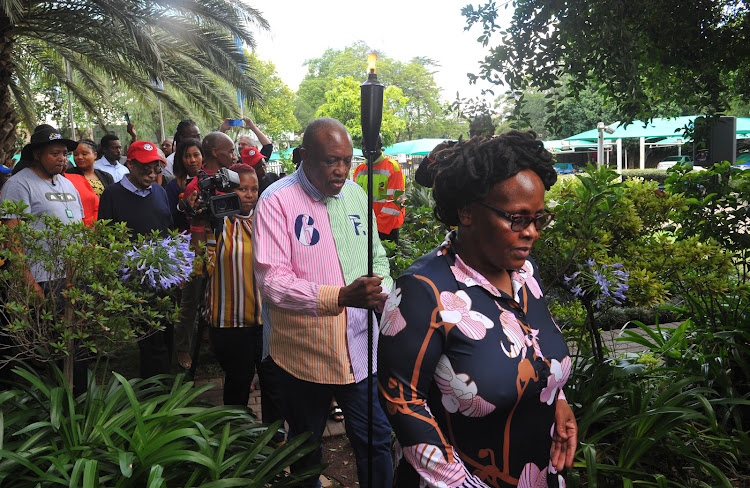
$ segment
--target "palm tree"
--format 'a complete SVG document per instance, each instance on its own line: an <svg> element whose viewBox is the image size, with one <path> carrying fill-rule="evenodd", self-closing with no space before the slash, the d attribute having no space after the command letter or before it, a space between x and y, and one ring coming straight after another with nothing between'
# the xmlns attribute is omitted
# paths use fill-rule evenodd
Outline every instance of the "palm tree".
<svg viewBox="0 0 750 488"><path fill-rule="evenodd" d="M64 88L89 112L98 116L100 124L104 125L101 109L106 102L106 89L114 82L141 95L158 94L167 107L181 114L198 113L215 118L232 110L226 95L228 85L238 89L251 104L260 99L258 83L246 69L246 59L238 41L255 48L255 40L249 28L269 29L260 12L238 0L71 0L50 2L33 0L0 0L0 162L6 161L14 144L17 119L14 103L26 125L32 128L37 122L33 107L33 81L38 78L55 81ZM156 87L152 80L163 81L164 91ZM66 63L70 66L73 77L66 76Z"/></svg>

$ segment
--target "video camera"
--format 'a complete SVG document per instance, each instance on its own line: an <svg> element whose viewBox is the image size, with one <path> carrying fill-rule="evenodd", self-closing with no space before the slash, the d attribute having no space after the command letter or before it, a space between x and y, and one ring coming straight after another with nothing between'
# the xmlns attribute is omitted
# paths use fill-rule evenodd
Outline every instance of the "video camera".
<svg viewBox="0 0 750 488"><path fill-rule="evenodd" d="M197 173L199 193L198 201L200 206L199 209L205 213L206 211L211 218L217 219L221 219L226 216L234 215L240 213L241 209L241 202L239 196L231 190L240 186L240 182L239 175L235 172L222 167L217 173L210 175L201 170ZM217 194L219 192L226 193L221 195Z"/></svg>

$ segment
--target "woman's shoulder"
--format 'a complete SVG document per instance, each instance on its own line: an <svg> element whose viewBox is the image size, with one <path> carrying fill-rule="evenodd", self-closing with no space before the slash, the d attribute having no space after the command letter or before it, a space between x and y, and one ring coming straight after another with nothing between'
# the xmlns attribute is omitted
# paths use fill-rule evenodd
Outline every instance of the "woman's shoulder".
<svg viewBox="0 0 750 488"><path fill-rule="evenodd" d="M99 179L103 184L106 187L112 184L114 184L114 180L113 176L105 171L99 170L101 169L94 168L94 172Z"/></svg>
<svg viewBox="0 0 750 488"><path fill-rule="evenodd" d="M165 186L166 191L169 193L173 192L178 194L184 191L184 188L180 186L178 181L175 177L174 179L170 180Z"/></svg>
<svg viewBox="0 0 750 488"><path fill-rule="evenodd" d="M410 282L418 281L431 288L435 288L441 291L454 290L457 285L451 271L449 257L444 254L441 248L437 248L415 260L410 267L399 276L397 283L403 285Z"/></svg>

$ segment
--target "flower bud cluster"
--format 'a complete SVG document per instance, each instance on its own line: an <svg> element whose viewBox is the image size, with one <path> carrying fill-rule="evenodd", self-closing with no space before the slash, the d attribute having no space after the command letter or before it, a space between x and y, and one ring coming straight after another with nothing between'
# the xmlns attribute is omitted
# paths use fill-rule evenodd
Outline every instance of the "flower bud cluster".
<svg viewBox="0 0 750 488"><path fill-rule="evenodd" d="M571 275L563 277L573 296L590 299L595 308L600 308L608 302L621 305L626 298L625 293L629 287L627 283L629 276L628 272L624 271L622 263L608 264L597 264L594 259L588 259L583 266L579 266L579 270Z"/></svg>
<svg viewBox="0 0 750 488"><path fill-rule="evenodd" d="M122 281L132 280L144 284L154 290L166 290L186 281L192 272L195 254L190 249L190 234L177 234L162 239L152 238L141 241L125 254L121 276Z"/></svg>

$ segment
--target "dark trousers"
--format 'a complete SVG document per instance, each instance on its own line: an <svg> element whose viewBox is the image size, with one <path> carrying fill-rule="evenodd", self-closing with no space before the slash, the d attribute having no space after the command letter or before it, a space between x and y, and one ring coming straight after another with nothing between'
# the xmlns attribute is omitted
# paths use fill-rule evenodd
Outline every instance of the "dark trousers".
<svg viewBox="0 0 750 488"><path fill-rule="evenodd" d="M274 364L269 356L262 360L258 370L259 378L261 381L261 402L262 422L266 424L271 424L279 420L285 421L281 408L282 396L281 381L279 371L281 370ZM284 434L280 432L272 438L276 442L282 442L284 439Z"/></svg>
<svg viewBox="0 0 750 488"><path fill-rule="evenodd" d="M391 241L397 244L399 243L399 228L394 228L391 232L387 234L379 232L379 236L381 241L382 241L386 240Z"/></svg>
<svg viewBox="0 0 750 488"><path fill-rule="evenodd" d="M320 443L328 418L331 400L334 396L344 413L346 432L355 454L360 487L368 487L368 424L367 379L355 383L342 385L319 384L301 380L293 376L281 368L269 357L271 364L279 378L282 397L282 412L289 425L289 439L308 431L312 433L312 439ZM373 379L372 397L373 402L373 487L391 487L393 479L393 467L390 452L391 428L378 401L376 383ZM317 449L290 466L293 474L322 462L322 447L320 444ZM318 480L311 480L303 486L315 487L319 484Z"/></svg>
<svg viewBox="0 0 750 488"><path fill-rule="evenodd" d="M174 340L175 348L178 354L178 361L180 358L180 354L189 356L192 352L191 348L192 346L195 322L205 291L205 279L201 276L194 276L184 286L180 299L180 305L177 324L175 328Z"/></svg>
<svg viewBox="0 0 750 488"><path fill-rule="evenodd" d="M144 379L163 374L170 374L171 370L171 365L173 334L173 328L172 324L167 324L164 330L160 330L149 334L138 341L140 356L140 376Z"/></svg>
<svg viewBox="0 0 750 488"><path fill-rule="evenodd" d="M246 327L224 328L210 327L209 332L212 349L225 375L224 381L223 400L225 405L235 405L248 406L251 387L256 367L258 368L261 384L261 393L265 388L260 365L262 354L262 326L256 326Z"/></svg>

